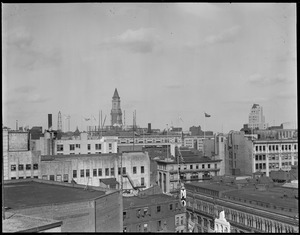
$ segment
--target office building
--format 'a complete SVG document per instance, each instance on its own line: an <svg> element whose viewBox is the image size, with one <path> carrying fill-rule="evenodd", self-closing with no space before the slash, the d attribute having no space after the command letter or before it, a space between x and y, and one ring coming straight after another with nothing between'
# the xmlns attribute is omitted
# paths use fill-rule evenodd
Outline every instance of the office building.
<svg viewBox="0 0 300 235"><path fill-rule="evenodd" d="M253 105L250 111L249 117L248 128L253 129L267 129L268 125L269 124L265 123L265 117L263 114L263 107L258 104L253 104Z"/></svg>
<svg viewBox="0 0 300 235"><path fill-rule="evenodd" d="M263 176L259 178L250 178L237 180L233 177L222 177L214 179L209 182L193 182L185 184L187 195L187 219L191 219L196 224L194 232L211 232L216 231L215 222L215 218L219 217L220 212L224 211L226 221L229 222L231 231L233 233L298 233L299 229L298 183L296 188L290 188L277 185L268 177Z"/></svg>

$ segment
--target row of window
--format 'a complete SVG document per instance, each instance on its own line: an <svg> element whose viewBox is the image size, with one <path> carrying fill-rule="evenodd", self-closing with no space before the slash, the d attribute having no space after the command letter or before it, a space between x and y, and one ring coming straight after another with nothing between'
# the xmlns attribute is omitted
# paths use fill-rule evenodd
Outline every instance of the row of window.
<svg viewBox="0 0 300 235"><path fill-rule="evenodd" d="M30 164L25 164L25 168L24 169L24 164L18 164L18 170L21 171L25 169L28 170L34 169L32 170L38 170L38 164L32 164L34 165ZM16 171L17 167L17 165L16 164L12 164L11 167L11 171Z"/></svg>
<svg viewBox="0 0 300 235"><path fill-rule="evenodd" d="M19 179L30 178L38 178L38 176L35 176L31 177L33 176L28 176L24 177L18 176L20 177L11 177L11 180Z"/></svg>
<svg viewBox="0 0 300 235"><path fill-rule="evenodd" d="M232 210L226 208L225 211L225 218L232 221L251 227L268 232L283 232L284 227L286 232L294 232L293 227L289 226L283 226L283 224L278 223L263 219L262 218L246 214L245 213ZM187 215L191 217L192 221L196 222L201 225L202 225L202 221L205 227L207 227L209 222L204 220L207 218L203 218L203 219L199 216L197 216L198 221L195 221L196 217L193 213L188 213ZM204 203L205 202L199 202L203 207L203 211L207 211L207 204L205 208ZM219 212L223 210L223 208L219 208L218 211L214 211L219 213ZM201 209L199 204L199 206L199 208L197 203L197 209ZM213 223L211 223L211 229L213 229ZM212 209L213 211L213 207L211 204ZM273 225L273 230L272 228Z"/></svg>
<svg viewBox="0 0 300 235"><path fill-rule="evenodd" d="M287 150L291 151L292 149L292 145L290 144L284 144L286 145L281 145L281 150L284 151L289 151ZM255 146L256 151L266 151L266 146L264 145L257 145ZM276 151L274 150L278 151L280 145L269 145L269 151ZM295 143L294 148L294 150L297 150L297 146Z"/></svg>
<svg viewBox="0 0 300 235"><path fill-rule="evenodd" d="M79 148L80 150L80 144L69 144L69 149L70 151L74 151L76 149L74 148ZM62 144L57 144L57 151L64 151L64 145ZM95 148L96 150L100 150L102 149L102 145L100 144L95 144ZM87 144L87 149L90 150L91 150L91 144ZM109 150L112 150L112 143L109 143Z"/></svg>
<svg viewBox="0 0 300 235"><path fill-rule="evenodd" d="M56 176L56 181L63 182L68 182L69 180L68 174L62 174L64 175L59 174L57 175ZM48 175L43 175L42 178L43 180L47 180L55 181L55 175L49 175L49 179L48 179Z"/></svg>
<svg viewBox="0 0 300 235"><path fill-rule="evenodd" d="M94 169L92 170L93 174L93 177L98 177L103 175L104 172L105 174L105 176L115 176L115 168L113 167L111 168L105 168L105 170L106 171L102 172L102 168ZM87 170L81 169L80 172L80 177L90 177L90 169L85 169ZM73 170L73 178L77 178L78 177L77 172L77 170ZM142 167L140 168L142 175L145 171L145 170L144 166L140 166ZM133 167L133 174L136 174L137 172L137 167ZM122 172L122 174L126 174L126 167L123 167ZM118 175L121 175L121 167L119 167L118 170Z"/></svg>

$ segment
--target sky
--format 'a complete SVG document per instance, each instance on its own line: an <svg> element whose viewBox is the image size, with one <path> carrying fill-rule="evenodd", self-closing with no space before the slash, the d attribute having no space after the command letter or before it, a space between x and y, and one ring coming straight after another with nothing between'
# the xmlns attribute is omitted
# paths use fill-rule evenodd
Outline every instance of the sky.
<svg viewBox="0 0 300 235"><path fill-rule="evenodd" d="M47 129L48 114L52 114L54 130L57 126L58 112L62 113L63 130L67 130L68 114L70 118L70 128L73 132L78 127L80 131L86 130L86 125L98 125L100 109L106 125L110 125L110 113L112 106L112 97L116 87L121 99L121 108L123 112L123 124L132 126L134 110L136 113L136 124L146 128L149 122L153 128L165 129L167 125L181 127L186 131L192 126L201 126L202 130L227 133L231 130L239 130L247 123L251 107L255 103L262 106L266 122L271 126L287 122L297 125L296 32L296 3L290 3L94 3L2 4L2 124L15 130L18 119L18 126L42 126ZM208 118L203 117L205 112L212 116ZM92 118L87 123L83 118Z"/></svg>

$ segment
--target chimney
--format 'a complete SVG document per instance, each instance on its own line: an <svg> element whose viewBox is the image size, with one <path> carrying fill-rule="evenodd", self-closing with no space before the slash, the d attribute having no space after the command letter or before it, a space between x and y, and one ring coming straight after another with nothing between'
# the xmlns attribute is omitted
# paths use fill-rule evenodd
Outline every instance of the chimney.
<svg viewBox="0 0 300 235"><path fill-rule="evenodd" d="M49 130L52 126L52 114L48 114L48 128Z"/></svg>
<svg viewBox="0 0 300 235"><path fill-rule="evenodd" d="M151 123L148 123L148 133L151 133Z"/></svg>

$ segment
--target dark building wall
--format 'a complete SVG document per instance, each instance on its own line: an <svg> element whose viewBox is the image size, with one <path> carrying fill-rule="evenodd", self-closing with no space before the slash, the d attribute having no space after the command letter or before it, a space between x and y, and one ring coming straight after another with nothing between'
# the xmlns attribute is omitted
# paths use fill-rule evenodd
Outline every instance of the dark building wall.
<svg viewBox="0 0 300 235"><path fill-rule="evenodd" d="M97 199L79 202L59 204L50 205L16 210L12 211L12 212L21 214L26 215L30 215L43 218L47 218L64 221L63 222L61 229L62 232L118 232L122 231L122 221L121 217L122 211L122 197L119 192L115 192L110 194L105 195Z"/></svg>
<svg viewBox="0 0 300 235"><path fill-rule="evenodd" d="M166 202L160 202L159 199L155 200L149 198L147 205L136 206L132 208L123 208L126 213L126 217L124 218L123 227L126 227L126 232L144 232L144 225L147 224L147 232L157 232L162 230L163 228L168 231L175 231L175 215L184 213L180 207L179 200L174 199L170 198L170 201ZM141 216L143 215L138 216L138 210L140 209L142 215L144 207L150 210L150 215ZM160 212L156 211L158 206L160 206ZM170 206L172 203L172 210L170 210ZM178 209L176 209L176 202L177 204ZM159 225L160 222L160 227Z"/></svg>
<svg viewBox="0 0 300 235"><path fill-rule="evenodd" d="M97 220L96 221L96 232L122 232L123 230L123 219L122 221L123 203L122 195L123 194L118 191L115 192L110 194L99 198L95 200L96 209L95 211Z"/></svg>

